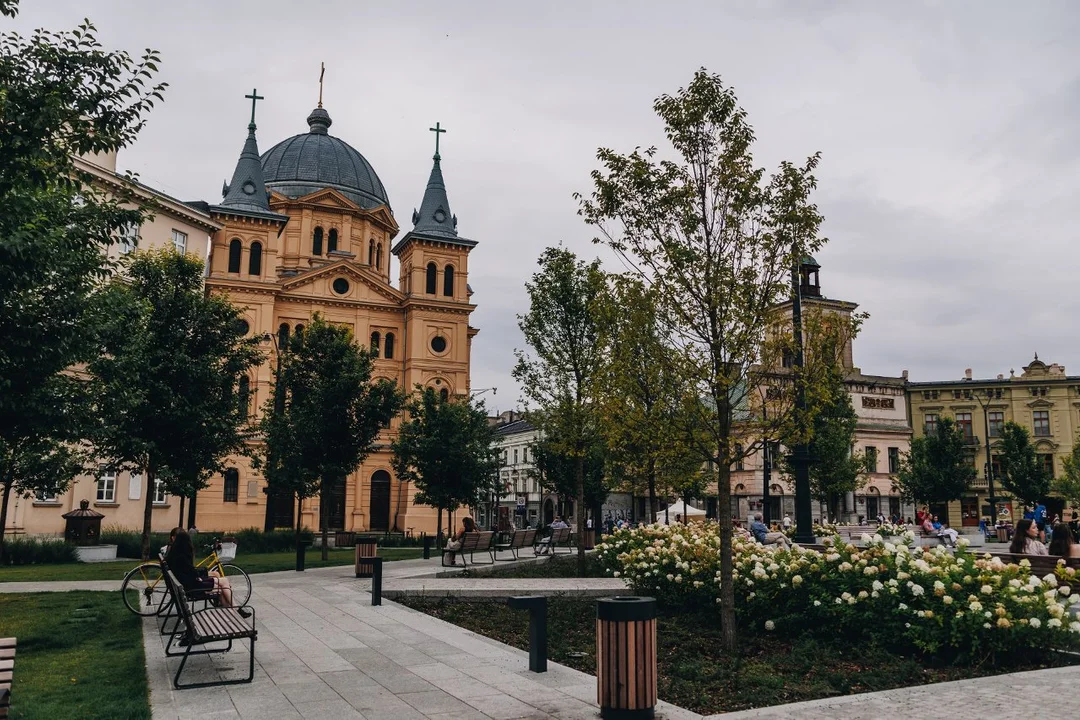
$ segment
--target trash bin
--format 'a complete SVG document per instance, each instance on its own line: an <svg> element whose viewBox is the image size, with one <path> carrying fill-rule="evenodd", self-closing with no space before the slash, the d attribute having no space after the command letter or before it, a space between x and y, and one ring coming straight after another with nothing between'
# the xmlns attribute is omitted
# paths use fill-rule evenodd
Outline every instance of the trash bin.
<svg viewBox="0 0 1080 720"><path fill-rule="evenodd" d="M373 563L368 560L377 556L377 538L372 538L358 538L355 542L355 577L360 578L369 578L373 576L374 569Z"/></svg>
<svg viewBox="0 0 1080 720"><path fill-rule="evenodd" d="M1008 533L1008 529L1005 527L996 527L997 539L1000 542L1009 542Z"/></svg>
<svg viewBox="0 0 1080 720"><path fill-rule="evenodd" d="M597 649L596 656L598 690L597 699L601 709L601 717L607 720L623 720L650 719L654 717L657 691L656 601L650 597L620 596L597 600Z"/></svg>

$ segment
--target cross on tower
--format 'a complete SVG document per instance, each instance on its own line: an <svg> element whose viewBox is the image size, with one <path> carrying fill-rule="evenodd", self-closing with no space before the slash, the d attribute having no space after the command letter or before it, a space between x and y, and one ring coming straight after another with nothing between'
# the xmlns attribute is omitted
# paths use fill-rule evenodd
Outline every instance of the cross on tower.
<svg viewBox="0 0 1080 720"><path fill-rule="evenodd" d="M266 99L262 96L257 95L257 90L253 88L252 94L243 96L246 98L252 100L252 107L250 124L255 125L255 116L256 104L258 100Z"/></svg>
<svg viewBox="0 0 1080 720"><path fill-rule="evenodd" d="M438 158L439 154L439 144L440 134L448 132L446 129L442 129L439 122L437 122L435 128L429 128L429 131L436 133L436 143L435 154Z"/></svg>
<svg viewBox="0 0 1080 720"><path fill-rule="evenodd" d="M323 83L325 72L325 64L320 62L319 94L318 101L318 108L323 108Z"/></svg>

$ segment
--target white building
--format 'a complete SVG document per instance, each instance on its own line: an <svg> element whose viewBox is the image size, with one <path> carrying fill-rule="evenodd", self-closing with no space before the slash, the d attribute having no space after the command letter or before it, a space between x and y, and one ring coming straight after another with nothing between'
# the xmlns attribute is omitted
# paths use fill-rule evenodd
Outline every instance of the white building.
<svg viewBox="0 0 1080 720"><path fill-rule="evenodd" d="M508 411L491 420L495 425L496 445L499 451L501 487L503 491L500 497L478 506L476 519L481 528L504 529L512 525L519 527L526 525L535 526L539 520L543 496L537 477L533 447L539 437L539 431L515 411Z"/></svg>

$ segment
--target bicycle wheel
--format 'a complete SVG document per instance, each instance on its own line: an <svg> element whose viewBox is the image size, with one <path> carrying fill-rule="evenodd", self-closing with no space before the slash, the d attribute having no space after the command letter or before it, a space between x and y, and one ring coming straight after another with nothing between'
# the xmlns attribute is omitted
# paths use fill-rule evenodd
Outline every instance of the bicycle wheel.
<svg viewBox="0 0 1080 720"><path fill-rule="evenodd" d="M141 616L151 616L159 614L164 608L167 603L168 596L166 584L160 564L154 563L145 563L134 568L128 572L122 583L121 592L125 606L132 612Z"/></svg>
<svg viewBox="0 0 1080 720"><path fill-rule="evenodd" d="M251 593L251 582L249 577L243 569L235 565L229 564L223 564L221 567L231 586L233 603L235 607L242 607L248 604Z"/></svg>

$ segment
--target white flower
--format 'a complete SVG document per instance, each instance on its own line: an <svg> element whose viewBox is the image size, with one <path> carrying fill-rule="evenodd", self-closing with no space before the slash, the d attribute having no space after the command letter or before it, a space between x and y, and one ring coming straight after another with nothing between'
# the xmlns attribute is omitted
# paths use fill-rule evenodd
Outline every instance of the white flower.
<svg viewBox="0 0 1080 720"><path fill-rule="evenodd" d="M821 605L821 604L820 600L814 600L814 603L813 603L815 607L820 607Z"/></svg>
<svg viewBox="0 0 1080 720"><path fill-rule="evenodd" d="M1033 628L1037 629L1041 627L1042 621L1038 618L1031 618L1029 621L1029 625Z"/></svg>
<svg viewBox="0 0 1080 720"><path fill-rule="evenodd" d="M620 577L620 573L619 571L615 571L613 574L613 576L617 578Z"/></svg>
<svg viewBox="0 0 1080 720"><path fill-rule="evenodd" d="M924 588L917 584L913 584L910 589L913 595L920 596L924 594Z"/></svg>
<svg viewBox="0 0 1080 720"><path fill-rule="evenodd" d="M793 586L797 586L802 583L803 579L801 575L795 575L791 578L791 582Z"/></svg>
<svg viewBox="0 0 1080 720"><path fill-rule="evenodd" d="M772 631L775 629L775 625L774 621L770 620L767 620L764 626L767 631Z"/></svg>
<svg viewBox="0 0 1080 720"><path fill-rule="evenodd" d="M953 602L953 598L947 595L942 598L942 602L946 605L951 605Z"/></svg>
<svg viewBox="0 0 1080 720"><path fill-rule="evenodd" d="M982 594L986 594L988 595L993 593L993 589L989 584L983 584L980 590Z"/></svg>
<svg viewBox="0 0 1080 720"><path fill-rule="evenodd" d="M1058 628L1062 626L1062 621L1057 618L1052 618L1047 621L1047 626L1050 628Z"/></svg>

